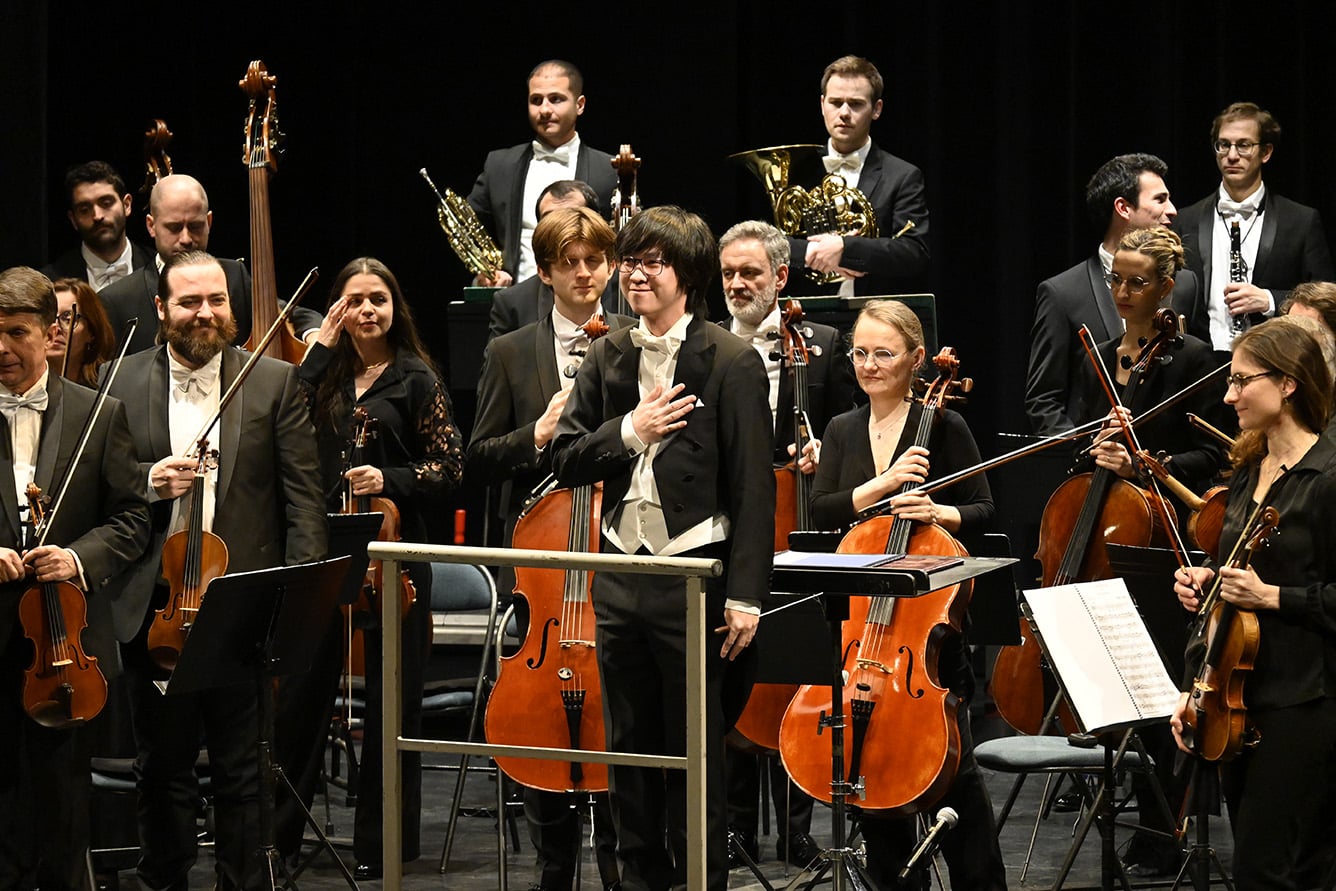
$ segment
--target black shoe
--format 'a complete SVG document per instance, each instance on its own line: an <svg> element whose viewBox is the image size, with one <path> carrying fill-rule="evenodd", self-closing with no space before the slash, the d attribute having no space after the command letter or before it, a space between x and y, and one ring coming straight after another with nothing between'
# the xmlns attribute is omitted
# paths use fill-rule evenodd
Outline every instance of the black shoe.
<svg viewBox="0 0 1336 891"><path fill-rule="evenodd" d="M1080 792L1073 790L1059 795L1054 801L1052 807L1053 811L1061 813L1069 813L1078 811L1081 807L1083 802L1083 797Z"/></svg>
<svg viewBox="0 0 1336 891"><path fill-rule="evenodd" d="M753 834L731 829L728 834L729 838L728 849L729 870L745 866L745 862L739 854L739 850L745 853L748 858L755 864L759 858L759 849L757 841Z"/></svg>
<svg viewBox="0 0 1336 891"><path fill-rule="evenodd" d="M354 878L359 880L382 879L383 871L382 866L378 864L363 863L356 866L354 870Z"/></svg>
<svg viewBox="0 0 1336 891"><path fill-rule="evenodd" d="M1139 833L1134 835L1124 856L1124 863L1130 876L1136 876L1146 878L1176 874L1181 864L1182 852L1175 842Z"/></svg>
<svg viewBox="0 0 1336 891"><path fill-rule="evenodd" d="M776 854L778 859L799 867L806 867L819 857L821 848L806 832L799 832L790 836L787 851L784 836L780 836L776 845Z"/></svg>

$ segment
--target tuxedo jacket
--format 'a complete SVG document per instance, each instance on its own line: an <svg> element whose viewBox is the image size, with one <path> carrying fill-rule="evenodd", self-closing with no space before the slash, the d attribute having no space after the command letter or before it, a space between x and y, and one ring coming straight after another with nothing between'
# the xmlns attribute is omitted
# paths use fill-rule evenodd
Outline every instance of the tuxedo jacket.
<svg viewBox="0 0 1336 891"><path fill-rule="evenodd" d="M697 397L695 408L685 417L686 426L661 442L652 467L670 537L675 536L718 513L730 519L725 597L760 602L768 598L774 532L775 480L769 461L756 459L773 449L766 373L754 348L698 315L690 323L677 357L674 384L685 383L684 393ZM612 516L628 490L636 460L621 441L622 418L640 403L639 376L640 350L630 341L631 328L622 328L594 342L579 373L552 442L555 474L562 485L575 486L604 481L603 501L605 516Z"/></svg>
<svg viewBox="0 0 1336 891"><path fill-rule="evenodd" d="M533 155L532 142L528 142L489 152L484 167L467 199L484 226L497 237L503 256L503 268L513 275L518 270L525 184L529 163ZM612 165L612 156L589 146L581 140L574 178L591 186L600 198L599 214L608 213L618 177Z"/></svg>
<svg viewBox="0 0 1336 891"><path fill-rule="evenodd" d="M1268 189L1264 198L1264 210L1257 253L1249 279L1257 287L1271 291L1278 310L1294 285L1308 281L1336 281L1336 272L1319 212L1315 209L1290 200ZM1211 292L1213 228L1217 219L1218 190L1180 212L1173 225L1183 241L1188 268L1195 272L1202 283L1200 294L1189 323L1189 333L1210 343L1207 303ZM1262 321L1262 316L1255 315L1254 323Z"/></svg>
<svg viewBox="0 0 1336 891"><path fill-rule="evenodd" d="M818 438L822 436L831 418L855 407L856 402L862 401L852 363L847 356L842 335L836 328L822 324L804 321L803 327L810 330L810 336L804 338L809 352L806 369L809 419L812 425L811 434ZM775 416L774 461L783 465L791 460L787 447L795 442L794 423L794 383L789 364L785 360L780 374ZM732 325L730 319L719 323L728 331ZM776 341L775 350L782 349L781 341Z"/></svg>
<svg viewBox="0 0 1336 891"><path fill-rule="evenodd" d="M213 532L228 545L228 574L324 559L327 535L315 436L294 365L262 357L221 417L210 438L210 447L219 449ZM168 412L170 383L166 345L126 357L110 391L125 402L133 438L132 454L138 462L139 491L149 492L148 474L153 464L172 453ZM116 636L125 643L132 639L141 626L161 572L161 551L171 518L172 501L152 502L153 539L143 560L124 578L113 604ZM221 392L226 392L248 357L244 351L224 349L220 380Z"/></svg>
<svg viewBox="0 0 1336 891"><path fill-rule="evenodd" d="M561 385L559 368L568 363L555 356L553 323L550 310L542 318L515 331L501 335L489 345L480 374L476 420L467 453L469 471L490 481L505 480L501 487L501 500L509 530L527 494L552 471L551 447L538 454L533 445L534 427ZM635 324L633 319L617 315L606 316L613 331Z"/></svg>
<svg viewBox="0 0 1336 891"><path fill-rule="evenodd" d="M847 268L867 274L855 280L855 295L881 295L921 290L926 284L929 265L929 217L923 173L915 166L873 144L860 175L858 188L868 199L876 214L879 235L875 238L846 236L841 264ZM791 272L787 291L796 294L834 293L838 286L820 286L807 277L805 262L807 243L804 238L790 238ZM910 220L915 227L898 238L893 238Z"/></svg>
<svg viewBox="0 0 1336 891"><path fill-rule="evenodd" d="M80 248L77 246L64 252L40 270L45 275L53 281L62 278L76 278L84 281L88 281L88 270ZM154 251L144 247L130 239L132 272L153 264Z"/></svg>
<svg viewBox="0 0 1336 891"><path fill-rule="evenodd" d="M128 321L137 316L139 323L129 348L130 354L150 349L157 343L158 317L154 298L158 295L159 274L156 262L149 262L130 276L104 288L99 295L118 342ZM238 331L234 344L240 346L246 343L251 333L252 277L241 261L220 258L219 262L226 274L230 302ZM291 316L293 327L299 332L319 327L322 317L320 313L299 306Z"/></svg>
<svg viewBox="0 0 1336 891"><path fill-rule="evenodd" d="M489 319L488 341L550 316L554 303L552 290L536 274L512 286L496 292L493 297ZM610 318L619 311L619 277L615 272L610 278L601 299L605 317Z"/></svg>
<svg viewBox="0 0 1336 891"><path fill-rule="evenodd" d="M150 519L124 404L109 398L102 409L49 532L46 543L73 549L80 559L89 588L87 622L81 641L87 654L98 657L104 674L115 675L118 662L111 622L111 585L139 560L150 540ZM85 423L94 406L95 392L51 374L48 379L48 407L43 414L34 482L51 498L69 469ZM6 418L0 418L0 546L21 551L18 504L15 489L11 435ZM17 582L0 586L0 652L5 648L16 620L19 599L30 584Z"/></svg>
<svg viewBox="0 0 1336 891"><path fill-rule="evenodd" d="M1024 405L1032 430L1036 435L1047 436L1070 429L1077 424L1080 397L1078 384L1081 368L1088 363L1077 332L1083 324L1089 328L1096 344L1101 343L1123 333L1124 325L1115 308L1097 252L1085 261L1040 284L1037 291ZM1199 279L1189 269L1183 269L1177 275L1169 303L1176 313L1191 318L1199 301Z"/></svg>

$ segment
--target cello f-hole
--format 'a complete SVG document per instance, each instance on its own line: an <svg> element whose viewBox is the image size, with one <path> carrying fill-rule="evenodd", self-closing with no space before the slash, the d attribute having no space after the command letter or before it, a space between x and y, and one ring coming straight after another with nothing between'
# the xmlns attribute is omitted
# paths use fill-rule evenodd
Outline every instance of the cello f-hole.
<svg viewBox="0 0 1336 891"><path fill-rule="evenodd" d="M558 620L554 617L548 619L544 624L542 631L540 652L536 660L531 658L525 661L526 667L532 670L535 670L542 666L546 659L546 652L548 647L550 630L554 628L558 625Z"/></svg>
<svg viewBox="0 0 1336 891"><path fill-rule="evenodd" d="M911 648L902 645L897 652L907 657L908 663L905 674L905 689L909 696L914 699L918 699L924 696L926 692L924 688L920 688L915 691L910 692L914 684L912 680L914 668L914 653Z"/></svg>

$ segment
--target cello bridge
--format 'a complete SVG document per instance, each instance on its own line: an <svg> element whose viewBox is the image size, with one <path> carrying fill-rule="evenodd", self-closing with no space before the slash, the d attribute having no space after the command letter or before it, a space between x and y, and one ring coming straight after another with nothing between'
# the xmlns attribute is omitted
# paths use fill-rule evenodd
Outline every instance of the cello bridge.
<svg viewBox="0 0 1336 891"><path fill-rule="evenodd" d="M876 671L886 675L891 673L885 664L876 660L859 658L856 661L857 670L863 670Z"/></svg>
<svg viewBox="0 0 1336 891"><path fill-rule="evenodd" d="M594 641L577 639L566 639L558 642L559 647L563 648L582 647L593 649L595 646Z"/></svg>

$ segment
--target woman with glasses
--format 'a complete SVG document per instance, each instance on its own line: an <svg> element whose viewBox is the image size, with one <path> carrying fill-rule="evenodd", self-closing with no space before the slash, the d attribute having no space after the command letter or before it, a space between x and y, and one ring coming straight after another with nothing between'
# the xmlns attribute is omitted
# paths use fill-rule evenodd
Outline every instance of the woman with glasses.
<svg viewBox="0 0 1336 891"><path fill-rule="evenodd" d="M428 542L427 515L460 482L464 460L461 435L453 420L450 398L417 331L412 314L393 273L380 261L366 256L349 262L337 275L331 289L330 304L314 344L303 361L298 374L308 389L329 510L339 512L343 492L387 498L399 509L403 540ZM360 767L353 844L358 878L379 878L382 870L381 827L380 675L381 647L377 629L364 630L367 714ZM431 639L429 564L407 564L418 595L403 625L403 730L406 735L420 734L424 672ZM418 857L421 785L420 755L403 754L403 861ZM364 463L345 468L357 410L363 410L377 426L363 453ZM331 687L323 703L334 700Z"/></svg>
<svg viewBox="0 0 1336 891"><path fill-rule="evenodd" d="M906 484L916 485L980 463L979 449L961 415L946 409L935 423L926 448L913 445L923 408L912 400L911 382L926 358L922 328L914 312L896 300L872 301L863 307L854 325L850 355L859 385L870 402L830 420L822 442L821 458L813 485L812 512L818 530L849 527L863 510L897 493ZM967 705L975 683L961 634L942 641L938 662L939 681L962 700L959 716L961 743L960 765L952 785L936 806L949 805L959 813L960 823L943 837L942 850L949 866L952 888L1005 889L1006 875L994 828L992 808L974 757ZM995 512L988 483L982 473L932 495L909 492L896 496L891 512L914 521L937 525L964 541L985 531ZM860 822L867 845L867 869L878 887L898 887L896 876L915 846L914 818L886 818L864 811Z"/></svg>
<svg viewBox="0 0 1336 891"><path fill-rule="evenodd" d="M89 387L96 388L99 367L112 357L115 347L115 334L96 293L85 280L74 278L62 278L53 283L59 306L57 321L58 330L47 353L48 367L52 372Z"/></svg>
<svg viewBox="0 0 1336 891"><path fill-rule="evenodd" d="M1279 511L1278 535L1253 554L1249 569L1218 568L1216 564L1176 572L1175 591L1185 608L1195 611L1200 604L1198 591L1209 591L1218 571L1222 600L1257 614L1261 647L1242 691L1248 719L1260 734L1258 743L1219 767L1234 834L1234 883L1241 888L1313 888L1328 880L1336 818L1328 803L1336 773L1336 445L1321 434L1331 413L1333 385L1315 338L1293 321L1281 317L1250 329L1235 340L1226 402L1235 409L1241 431L1230 454L1233 469L1221 548L1239 539L1259 504ZM1204 657L1205 640L1194 640L1187 650L1186 690ZM1181 733L1190 695L1185 692L1171 724L1180 747L1189 752Z"/></svg>
<svg viewBox="0 0 1336 891"><path fill-rule="evenodd" d="M1218 367L1210 345L1192 335L1182 335L1182 341L1165 351L1166 360L1151 367L1133 390L1130 402L1124 404L1140 446L1159 458L1171 475L1198 494L1204 493L1217 478L1224 460L1224 445L1187 422L1187 412L1195 413L1219 428L1231 427L1220 400L1224 386L1221 375L1170 410L1142 424L1134 419ZM1178 273L1184 266L1184 252L1178 235L1165 227L1129 230L1121 239L1107 279L1116 308L1126 327L1124 334L1099 345L1097 351L1105 368L1112 374L1120 398L1126 398L1134 364L1145 345L1159 334L1153 324L1155 314L1168 303ZM1110 419L1090 453L1093 463L1135 482L1140 466L1135 462L1092 365L1086 362L1078 379L1081 388L1075 420L1082 424L1107 415ZM1159 875L1176 871L1181 860L1177 844L1160 834L1174 830L1160 808L1147 806L1140 809L1141 826L1149 832L1136 832L1123 859L1136 875ZM1186 783L1173 777L1173 741L1165 727L1140 730L1142 740L1155 757L1160 781L1173 811L1181 803ZM1153 802L1153 787L1142 780L1136 787L1141 801ZM1165 644L1173 649L1185 645L1186 637Z"/></svg>
<svg viewBox="0 0 1336 891"><path fill-rule="evenodd" d="M1200 495L1216 478L1224 461L1224 446L1187 422L1187 412L1195 413L1221 428L1231 426L1220 401L1224 386L1221 376L1143 425L1135 422L1135 417L1213 371L1218 365L1209 343L1183 333L1181 344L1173 345L1164 354L1172 358L1155 366L1136 386L1132 402L1124 405L1133 420L1134 431L1143 448L1162 458L1169 472ZM1177 273L1184 267L1185 253L1178 235L1165 227L1130 230L1121 239L1107 278L1117 312L1127 326L1124 334L1097 346L1103 365L1114 378L1119 396L1123 397L1142 347L1159 334L1153 324L1156 313L1166 305ZM1095 463L1129 480L1137 477L1137 467L1123 439L1120 425L1110 424L1091 453ZM1111 405L1088 361L1083 370L1076 422L1083 424L1111 413Z"/></svg>

